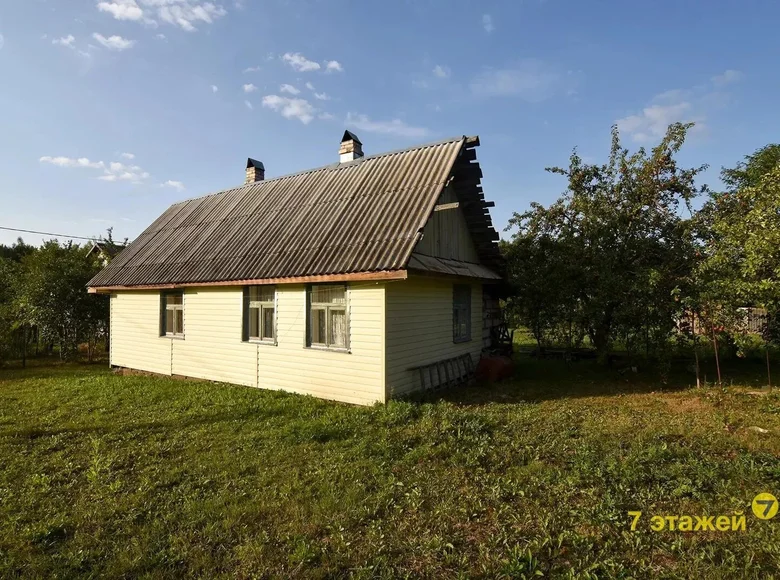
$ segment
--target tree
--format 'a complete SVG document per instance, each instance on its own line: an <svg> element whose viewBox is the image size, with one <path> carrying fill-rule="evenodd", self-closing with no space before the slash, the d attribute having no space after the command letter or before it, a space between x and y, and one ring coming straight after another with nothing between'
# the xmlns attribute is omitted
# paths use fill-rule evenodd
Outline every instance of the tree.
<svg viewBox="0 0 780 580"><path fill-rule="evenodd" d="M44 339L59 343L61 357L67 359L75 356L80 341L87 341L90 346L89 353L91 359L92 347L98 335L107 326L108 304L105 296L88 295L85 284L101 269L99 262L86 256L87 249L71 242L61 245L55 240L47 242L37 251L22 258L22 279L18 303L20 314L26 323L38 326Z"/></svg>
<svg viewBox="0 0 780 580"><path fill-rule="evenodd" d="M567 324L577 328L570 333L587 335L604 361L615 339L621 339L634 351L644 345L646 354L663 354L682 308L674 293L686 282L695 262L692 221L681 216L681 209L690 207L691 201L707 187L696 187L695 178L707 167L681 169L674 160L692 124L670 125L662 142L649 152L642 148L632 154L621 146L617 127L613 127L609 160L603 165L585 164L575 150L571 155L568 168L548 168L550 172L566 177L569 189L549 208L536 203L526 212L513 214L508 228L517 228L511 241L520 265L513 270L531 276L528 280L512 279L519 291L516 300L524 304L526 321L532 321L532 312L548 317L556 325ZM559 279L542 313L534 303L529 288L537 284L546 288L550 285L542 278L552 273ZM540 270L531 264L540 260L547 263Z"/></svg>

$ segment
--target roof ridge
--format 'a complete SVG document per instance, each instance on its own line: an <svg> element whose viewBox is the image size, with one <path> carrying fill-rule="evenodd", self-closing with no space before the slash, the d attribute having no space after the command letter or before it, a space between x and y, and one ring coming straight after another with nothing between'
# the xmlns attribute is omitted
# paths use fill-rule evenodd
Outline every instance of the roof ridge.
<svg viewBox="0 0 780 580"><path fill-rule="evenodd" d="M393 150L359 158L352 161L340 163L336 162L321 166L295 172L256 182L252 182L203 195L175 202L170 207L179 205L251 187L258 185L282 180L328 169L337 169L341 167L352 167L369 160L377 159L382 157L404 153L411 151L455 142L461 140L465 140L467 137L464 135L458 137L454 137L437 141L420 144L401 149Z"/></svg>

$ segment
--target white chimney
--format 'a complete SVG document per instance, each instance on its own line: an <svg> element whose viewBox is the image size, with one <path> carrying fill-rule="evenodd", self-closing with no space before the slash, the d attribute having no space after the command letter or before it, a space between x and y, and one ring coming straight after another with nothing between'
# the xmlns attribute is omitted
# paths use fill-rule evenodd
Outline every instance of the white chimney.
<svg viewBox="0 0 780 580"><path fill-rule="evenodd" d="M248 157L246 168L246 173L245 184L264 180L264 175L265 171L263 163Z"/></svg>
<svg viewBox="0 0 780 580"><path fill-rule="evenodd" d="M362 144L358 137L353 133L347 130L344 133L341 143L339 152L340 156L340 163L348 162L363 157Z"/></svg>

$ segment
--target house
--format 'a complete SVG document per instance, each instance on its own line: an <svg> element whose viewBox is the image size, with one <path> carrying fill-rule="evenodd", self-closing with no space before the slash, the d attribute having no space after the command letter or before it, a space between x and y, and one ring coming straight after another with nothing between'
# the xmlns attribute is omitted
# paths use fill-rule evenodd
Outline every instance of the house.
<svg viewBox="0 0 780 580"><path fill-rule="evenodd" d="M96 256L102 265L105 266L123 250L126 244L117 243L110 240L102 240L93 241L91 246L87 253L87 257Z"/></svg>
<svg viewBox="0 0 780 580"><path fill-rule="evenodd" d="M488 342L497 307L502 265L497 239L480 184L482 173L476 158L477 137L462 137L372 156L363 156L361 140L347 130L341 142L338 163L266 181L263 163L248 159L245 185L172 205L88 284L90 293L110 293L110 362L112 366L288 391L357 404L369 404L420 389L453 383L475 365Z"/></svg>

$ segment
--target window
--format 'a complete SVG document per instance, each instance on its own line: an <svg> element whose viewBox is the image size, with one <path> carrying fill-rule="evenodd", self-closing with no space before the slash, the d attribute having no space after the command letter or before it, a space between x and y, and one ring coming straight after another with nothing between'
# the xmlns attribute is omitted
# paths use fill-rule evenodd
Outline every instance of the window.
<svg viewBox="0 0 780 580"><path fill-rule="evenodd" d="M184 337L183 310L183 292L174 292L162 293L161 298L162 313L161 320L161 335L166 336Z"/></svg>
<svg viewBox="0 0 780 580"><path fill-rule="evenodd" d="M312 285L309 290L308 298L309 306L308 329L308 345L312 346L339 349L347 349L349 344L348 331L347 304L347 290L345 285Z"/></svg>
<svg viewBox="0 0 780 580"><path fill-rule="evenodd" d="M471 340L471 287L468 285L461 285L457 284L453 286L453 342L465 342Z"/></svg>
<svg viewBox="0 0 780 580"><path fill-rule="evenodd" d="M275 325L275 286L251 286L244 289L244 340L262 341L274 343L276 338Z"/></svg>

